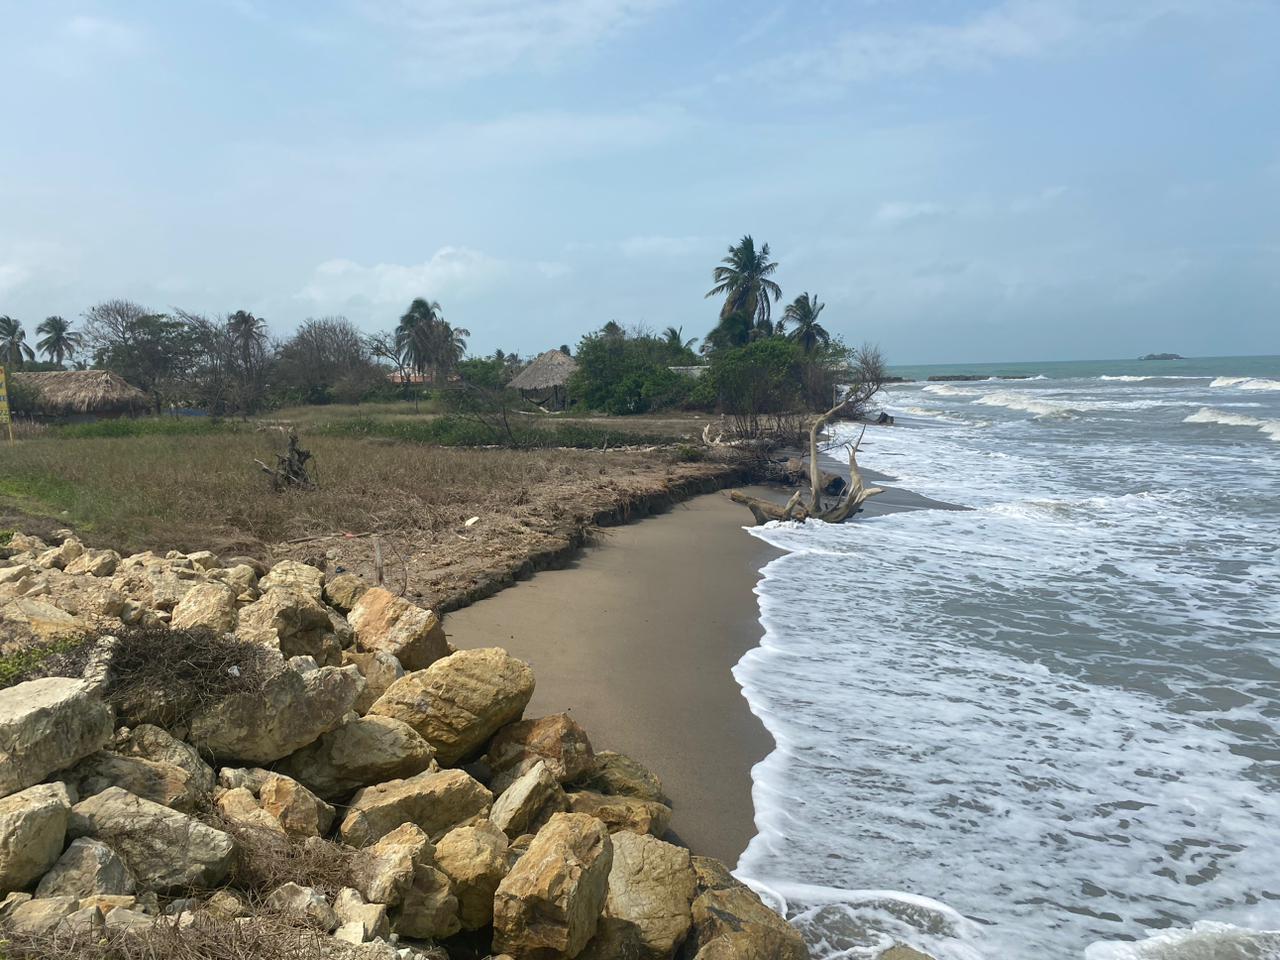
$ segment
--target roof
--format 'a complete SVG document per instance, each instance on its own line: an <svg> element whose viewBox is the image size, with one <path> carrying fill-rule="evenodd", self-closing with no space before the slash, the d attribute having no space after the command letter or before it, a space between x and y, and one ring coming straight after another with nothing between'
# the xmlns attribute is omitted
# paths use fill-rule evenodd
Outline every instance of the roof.
<svg viewBox="0 0 1280 960"><path fill-rule="evenodd" d="M538 390L567 385L569 379L578 367L577 362L556 348L541 354L510 382L509 387L519 390Z"/></svg>
<svg viewBox="0 0 1280 960"><path fill-rule="evenodd" d="M39 410L46 415L61 415L91 413L119 413L145 409L148 405L146 395L117 374L102 370L73 371L13 372L10 376L15 382L35 388L39 395Z"/></svg>

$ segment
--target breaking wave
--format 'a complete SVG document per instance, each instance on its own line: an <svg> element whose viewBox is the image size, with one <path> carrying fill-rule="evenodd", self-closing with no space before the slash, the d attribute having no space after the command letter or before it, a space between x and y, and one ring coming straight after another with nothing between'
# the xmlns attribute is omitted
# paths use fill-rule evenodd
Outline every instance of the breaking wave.
<svg viewBox="0 0 1280 960"><path fill-rule="evenodd" d="M1229 412L1209 407L1202 407L1199 411L1184 418L1185 423L1217 424L1226 426L1255 428L1273 440L1280 441L1280 419L1263 419L1243 414Z"/></svg>
<svg viewBox="0 0 1280 960"><path fill-rule="evenodd" d="M1264 378L1240 377L1218 377L1209 385L1214 388L1232 387L1247 390L1280 391L1280 381Z"/></svg>

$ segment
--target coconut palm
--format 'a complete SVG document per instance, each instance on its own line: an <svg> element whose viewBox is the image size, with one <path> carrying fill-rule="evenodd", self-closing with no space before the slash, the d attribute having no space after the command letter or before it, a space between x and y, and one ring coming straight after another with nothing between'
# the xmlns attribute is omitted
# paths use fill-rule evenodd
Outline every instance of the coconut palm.
<svg viewBox="0 0 1280 960"><path fill-rule="evenodd" d="M8 316L0 316L0 363L16 366L21 366L24 359L34 360L34 350L25 342L26 336L20 321Z"/></svg>
<svg viewBox="0 0 1280 960"><path fill-rule="evenodd" d="M722 321L734 314L744 314L764 336L772 334L771 311L771 300L775 302L781 298L781 287L769 277L777 270L777 263L771 260L769 245L764 243L757 252L752 236L747 235L737 244L729 247L728 254L712 272L715 284L705 297L724 296L724 302L720 315Z"/></svg>
<svg viewBox="0 0 1280 960"><path fill-rule="evenodd" d="M409 364L416 374L420 374L435 366L439 347L438 327L444 323L440 302L416 298L402 317L396 330L397 343L404 349Z"/></svg>
<svg viewBox="0 0 1280 960"><path fill-rule="evenodd" d="M244 368L251 367L254 358L267 343L267 329L265 321L249 312L241 310L230 315L227 319L226 324L233 346Z"/></svg>
<svg viewBox="0 0 1280 960"><path fill-rule="evenodd" d="M443 350L440 357L441 365L447 370L453 370L466 355L467 339L472 334L467 328L454 328L443 322L442 339Z"/></svg>
<svg viewBox="0 0 1280 960"><path fill-rule="evenodd" d="M72 357L82 347L83 339L79 333L73 332L71 323L60 316L53 315L46 318L37 328L37 334L43 335L43 339L37 341L37 349L53 363L61 367L67 358Z"/></svg>
<svg viewBox="0 0 1280 960"><path fill-rule="evenodd" d="M673 326L668 326L664 331L662 337L665 344L676 352L681 353L692 348L692 345L696 342L696 338L692 338L686 341L683 337L683 327L678 328Z"/></svg>
<svg viewBox="0 0 1280 960"><path fill-rule="evenodd" d="M805 353L811 353L820 346L827 346L830 342L830 333L817 321L825 305L818 301L816 296L805 292L787 306L778 332L782 333L788 323L793 327L787 335L790 339L798 343Z"/></svg>

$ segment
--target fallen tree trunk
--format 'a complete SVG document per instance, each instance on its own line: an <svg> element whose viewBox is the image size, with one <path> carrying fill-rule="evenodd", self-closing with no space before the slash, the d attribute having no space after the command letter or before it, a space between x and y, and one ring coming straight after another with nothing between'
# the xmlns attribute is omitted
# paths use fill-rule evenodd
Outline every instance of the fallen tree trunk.
<svg viewBox="0 0 1280 960"><path fill-rule="evenodd" d="M727 494L732 501L747 506L755 517L758 524L762 524L772 520L783 521L807 519L808 514L804 507L799 504L802 492L797 490L784 507L771 501L747 495L735 490Z"/></svg>

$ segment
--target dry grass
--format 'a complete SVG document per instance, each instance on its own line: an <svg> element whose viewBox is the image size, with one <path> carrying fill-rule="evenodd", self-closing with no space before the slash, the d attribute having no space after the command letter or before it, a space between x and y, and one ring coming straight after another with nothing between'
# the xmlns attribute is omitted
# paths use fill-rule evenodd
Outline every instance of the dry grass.
<svg viewBox="0 0 1280 960"><path fill-rule="evenodd" d="M232 836L236 847L236 859L231 880L232 885L256 900L261 900L284 884L293 883L322 891L331 901L343 887L350 885L357 850L319 838L300 839L288 838L266 828L214 816L209 822L212 826Z"/></svg>

